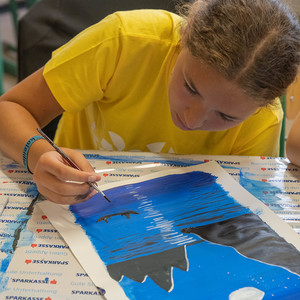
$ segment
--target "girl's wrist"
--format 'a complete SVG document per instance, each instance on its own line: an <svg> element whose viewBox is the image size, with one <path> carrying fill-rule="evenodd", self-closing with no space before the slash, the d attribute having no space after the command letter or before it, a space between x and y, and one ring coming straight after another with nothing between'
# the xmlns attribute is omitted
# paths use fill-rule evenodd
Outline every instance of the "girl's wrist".
<svg viewBox="0 0 300 300"><path fill-rule="evenodd" d="M24 166L28 171L32 174L31 170L29 169L28 162L28 154L31 147L37 140L42 139L43 139L43 137L39 135L35 135L29 139L28 140L25 145L23 149L22 157Z"/></svg>
<svg viewBox="0 0 300 300"><path fill-rule="evenodd" d="M27 165L26 167L24 162L23 160L24 165L31 174L33 174L37 164L42 154L47 153L45 152L53 151L53 149L45 139L41 137L42 138L39 138L30 145L32 146L28 149L27 158Z"/></svg>

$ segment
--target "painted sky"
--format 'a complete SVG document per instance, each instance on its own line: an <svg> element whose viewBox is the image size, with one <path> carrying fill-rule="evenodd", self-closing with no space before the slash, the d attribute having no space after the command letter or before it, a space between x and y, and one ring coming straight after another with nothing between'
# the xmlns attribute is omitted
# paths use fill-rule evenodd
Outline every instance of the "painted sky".
<svg viewBox="0 0 300 300"><path fill-rule="evenodd" d="M204 172L196 171L190 173L170 175L133 184L126 185L107 190L106 194L110 199L114 199L113 203L103 205L103 200L97 196L87 202L70 207L77 221L85 231L104 263L108 266L128 261L133 265L138 258L142 258L147 262L157 253L184 246L186 250L186 259L189 267L186 271L172 268L173 288L168 292L161 288L149 278L145 277L145 282L138 283L124 276L120 283L130 299L180 299L188 294L190 299L198 299L200 293L204 299L227 299L232 292L245 287L253 287L265 293L264 299L296 299L288 297L300 295L300 281L298 276L282 268L268 265L242 256L232 248L206 242L196 243L202 240L197 235L185 234L180 231L184 228L201 226L237 217L250 212L248 208L243 207L224 190L216 181L216 177ZM127 217L125 212L134 212L138 214L130 213ZM105 223L105 216L111 216Z"/></svg>
<svg viewBox="0 0 300 300"><path fill-rule="evenodd" d="M159 252L198 241L198 237L182 234L181 229L193 226L200 226L235 217L249 212L249 209L242 206L230 196L216 181L216 177L204 172L195 171L190 173L170 175L141 182L113 188L105 192L109 199L114 199L111 204L105 203L103 208L103 200L96 197L92 200L71 207L71 211L75 213L77 220L84 229L97 249L101 249L99 255L106 264L110 264L133 258L137 256ZM106 221L97 222L98 219L115 214L120 214L112 217ZM132 211L138 214L130 214L129 218L121 214Z"/></svg>

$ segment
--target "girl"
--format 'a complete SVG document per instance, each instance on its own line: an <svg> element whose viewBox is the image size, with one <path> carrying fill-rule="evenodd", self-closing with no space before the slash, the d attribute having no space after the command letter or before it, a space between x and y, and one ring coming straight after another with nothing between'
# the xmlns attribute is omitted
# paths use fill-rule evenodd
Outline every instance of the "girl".
<svg viewBox="0 0 300 300"><path fill-rule="evenodd" d="M133 150L187 154L250 155L262 155L277 156L282 115L280 104L276 99L295 78L299 64L300 28L297 20L281 2L276 0L197 0L192 5L184 7L185 18L162 10L140 10L115 13L82 32L69 42L54 52L50 61L41 69L20 83L1 97L0 106L0 147L3 152L29 169L40 192L49 200L59 203L71 204L78 203L77 195L84 195L83 200L87 200L96 192L89 189L89 185L72 183L67 181L94 182L100 179L83 155L72 149L97 149L129 151ZM36 138L36 127L43 127L63 112L55 140L83 171L70 168L45 140Z"/></svg>

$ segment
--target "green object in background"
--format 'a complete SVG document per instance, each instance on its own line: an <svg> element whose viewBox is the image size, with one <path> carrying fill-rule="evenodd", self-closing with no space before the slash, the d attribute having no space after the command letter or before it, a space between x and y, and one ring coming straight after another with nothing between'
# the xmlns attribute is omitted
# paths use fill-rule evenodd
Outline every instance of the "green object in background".
<svg viewBox="0 0 300 300"><path fill-rule="evenodd" d="M0 39L0 94L1 96L4 92L3 86L4 76L4 67L2 53L2 46L1 46L2 44Z"/></svg>
<svg viewBox="0 0 300 300"><path fill-rule="evenodd" d="M17 77L18 69L17 63L15 60L7 58L8 57L3 57L3 53L1 53L1 58L2 56L1 63L2 67L5 73L9 74L15 77ZM18 4L16 0L10 0L8 5L12 18L16 40L18 39L18 17L19 19L18 10ZM13 45L4 45L4 49L8 51L17 52L17 47ZM40 0L25 0L25 5L28 9L32 6L37 2ZM4 76L0 77L1 83L1 85L3 81L3 77ZM2 88L2 92L3 94L3 90Z"/></svg>
<svg viewBox="0 0 300 300"><path fill-rule="evenodd" d="M35 4L37 2L41 0L26 0L25 3L26 7L29 8Z"/></svg>
<svg viewBox="0 0 300 300"><path fill-rule="evenodd" d="M279 155L280 157L284 157L285 155L285 135L286 117L286 94L285 94L280 97L282 98L280 98L283 111L283 116L281 132L280 137L280 146Z"/></svg>
<svg viewBox="0 0 300 300"><path fill-rule="evenodd" d="M9 3L9 9L11 13L14 26L16 36L17 38L18 26L18 6L16 2L16 0L10 0Z"/></svg>
<svg viewBox="0 0 300 300"><path fill-rule="evenodd" d="M8 58L4 58L3 60L3 64L4 72L11 75L15 77L17 77L17 65L16 61L13 60Z"/></svg>
<svg viewBox="0 0 300 300"><path fill-rule="evenodd" d="M18 4L16 0L9 0L9 9L11 13L13 20L14 27L16 36L17 38L18 32L18 20L19 16L18 11ZM29 9L30 8L37 2L41 0L24 0L23 2L25 3L25 7Z"/></svg>

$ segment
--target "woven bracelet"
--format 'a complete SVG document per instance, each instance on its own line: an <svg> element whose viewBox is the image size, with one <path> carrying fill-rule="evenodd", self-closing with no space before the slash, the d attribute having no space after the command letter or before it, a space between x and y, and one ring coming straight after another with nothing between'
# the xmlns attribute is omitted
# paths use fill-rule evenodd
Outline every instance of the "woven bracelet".
<svg viewBox="0 0 300 300"><path fill-rule="evenodd" d="M23 163L26 169L32 174L33 173L29 170L28 165L28 153L30 148L34 142L40 139L43 139L43 137L39 135L37 135L32 137L26 142L26 143L23 150Z"/></svg>

